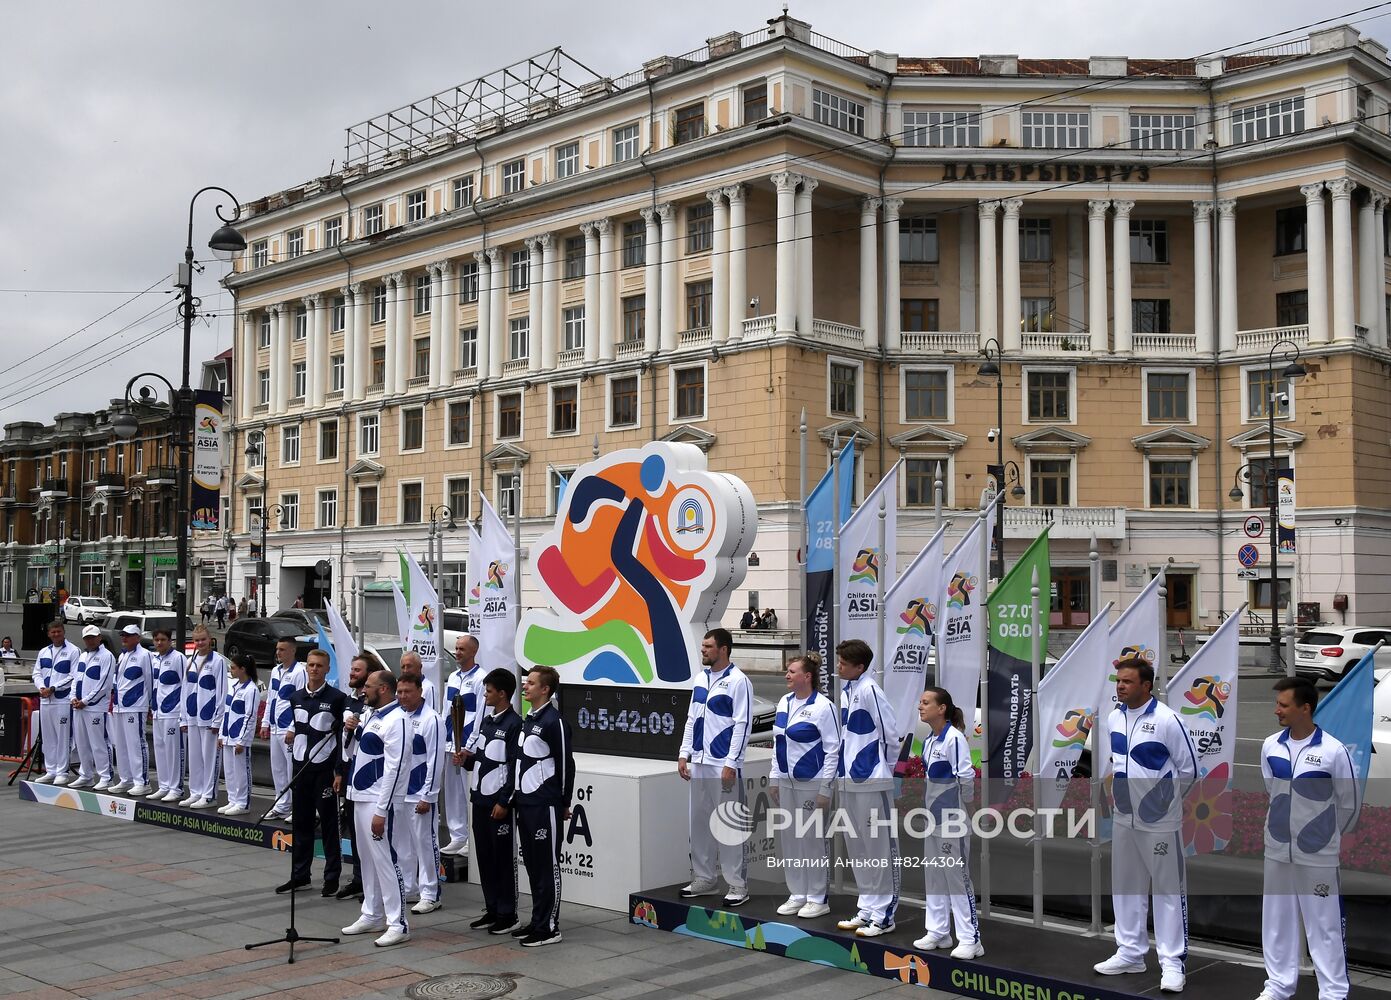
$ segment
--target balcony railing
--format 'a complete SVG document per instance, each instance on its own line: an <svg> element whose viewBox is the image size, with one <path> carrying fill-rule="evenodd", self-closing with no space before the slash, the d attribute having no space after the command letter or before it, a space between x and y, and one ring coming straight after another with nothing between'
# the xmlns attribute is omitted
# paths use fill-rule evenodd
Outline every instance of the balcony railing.
<svg viewBox="0 0 1391 1000"><path fill-rule="evenodd" d="M1135 333L1132 338L1133 353L1149 356L1190 356L1196 353L1197 348L1196 335L1192 334L1160 333Z"/></svg>
<svg viewBox="0 0 1391 1000"><path fill-rule="evenodd" d="M1047 527L1051 527L1050 538L1087 539L1094 535L1100 539L1117 539L1125 537L1126 523L1126 507L1081 507L1067 506L1013 507L1005 506L1004 511L1004 533L1007 538L1034 538Z"/></svg>
<svg viewBox="0 0 1391 1000"><path fill-rule="evenodd" d="M48 499L65 499L69 494L69 482L65 479L54 479L50 478L42 480L40 487L40 497Z"/></svg>
<svg viewBox="0 0 1391 1000"><path fill-rule="evenodd" d="M906 352L935 354L942 353L979 353L980 333L973 331L962 332L956 331L908 331L901 334L901 349Z"/></svg>
<svg viewBox="0 0 1391 1000"><path fill-rule="evenodd" d="M507 375L521 373L527 371L529 364L529 358L519 358L505 361L502 367L503 374Z"/></svg>
<svg viewBox="0 0 1391 1000"><path fill-rule="evenodd" d="M621 360L641 357L645 350L645 343L641 339L629 342L620 342L617 346L616 353L616 357Z"/></svg>
<svg viewBox="0 0 1391 1000"><path fill-rule="evenodd" d="M407 380L407 388L414 388L428 385L430 380L430 375L413 376Z"/></svg>
<svg viewBox="0 0 1391 1000"><path fill-rule="evenodd" d="M557 356L557 366L564 368L575 367L583 364L584 360L584 349L582 347L560 351Z"/></svg>
<svg viewBox="0 0 1391 1000"><path fill-rule="evenodd" d="M1244 352L1267 351L1281 340L1290 340L1302 348L1308 345L1309 327L1305 325L1250 330L1238 330L1236 334L1236 350Z"/></svg>
<svg viewBox="0 0 1391 1000"><path fill-rule="evenodd" d="M126 488L125 476L118 473L106 472L97 474L94 484L94 488L96 492L106 493L123 492Z"/></svg>
<svg viewBox="0 0 1391 1000"><path fill-rule="evenodd" d="M12 485L0 493L0 506L6 506L14 504L17 502L16 488Z"/></svg>
<svg viewBox="0 0 1391 1000"><path fill-rule="evenodd" d="M1086 334L1074 332L1065 333L1049 332L1023 332L1022 337L1022 348L1025 352L1038 353L1057 353L1075 351L1086 351L1090 349L1090 339Z"/></svg>
<svg viewBox="0 0 1391 1000"><path fill-rule="evenodd" d="M859 327L823 320L813 319L811 332L813 339L831 343L840 346L855 348L864 348L864 331Z"/></svg>
<svg viewBox="0 0 1391 1000"><path fill-rule="evenodd" d="M478 370L475 365L466 367L455 369L453 373L453 378L455 382L466 381L472 381L478 379Z"/></svg>
<svg viewBox="0 0 1391 1000"><path fill-rule="evenodd" d="M743 320L744 339L749 339L762 336L771 336L776 330L776 315L769 315Z"/></svg>
<svg viewBox="0 0 1391 1000"><path fill-rule="evenodd" d="M681 331L679 335L679 342L681 346L696 346L711 343L712 333L710 326L701 326Z"/></svg>
<svg viewBox="0 0 1391 1000"><path fill-rule="evenodd" d="M177 470L171 467L153 466L148 471L145 478L147 486L173 485L177 483Z"/></svg>

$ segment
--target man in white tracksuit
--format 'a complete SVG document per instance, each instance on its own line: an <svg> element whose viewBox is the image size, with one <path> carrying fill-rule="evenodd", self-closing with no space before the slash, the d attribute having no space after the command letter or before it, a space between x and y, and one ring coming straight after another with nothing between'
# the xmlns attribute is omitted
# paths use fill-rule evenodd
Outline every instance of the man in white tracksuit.
<svg viewBox="0 0 1391 1000"><path fill-rule="evenodd" d="M446 681L444 699L440 710L445 725L447 758L443 772L443 793L450 840L441 850L442 854L462 854L468 851L470 821L469 798L470 784L460 756L456 764L456 755L463 751L477 728L483 705L483 681L486 671L477 664L478 640L471 635L462 633L455 642L455 658L458 665ZM456 699L462 699L462 733L454 733L454 718L453 707Z"/></svg>
<svg viewBox="0 0 1391 1000"><path fill-rule="evenodd" d="M101 643L101 633L95 625L84 626L82 634L85 648L78 660L73 675L72 698L74 740L78 751L80 771L78 780L70 785L75 788L92 787L101 792L112 785L110 746L107 728L108 707L111 696L115 670L115 658Z"/></svg>
<svg viewBox="0 0 1391 1000"><path fill-rule="evenodd" d="M1197 773L1196 753L1186 728L1172 710L1152 695L1154 668L1141 657L1128 657L1115 663L1117 706L1111 711L1106 728L1112 737L1109 763L1114 807L1112 858L1113 903L1117 954L1093 967L1101 975L1143 973L1149 945L1146 924L1152 892L1156 949L1161 969L1161 991L1181 992L1185 986L1187 947L1187 908L1184 851L1181 835L1183 800Z"/></svg>
<svg viewBox="0 0 1391 1000"><path fill-rule="evenodd" d="M746 844L718 842L709 824L718 807L744 803L742 768L752 723L752 686L747 676L731 663L732 637L728 630L719 627L708 632L702 641L701 657L706 669L696 676L678 759L678 774L690 783L690 849L693 879L680 893L687 898L713 893L717 885L717 871L722 873L729 888L722 904L733 908L748 902Z"/></svg>
<svg viewBox="0 0 1391 1000"><path fill-rule="evenodd" d="M72 743L72 715L71 692L74 672L82 650L65 638L64 624L56 619L46 627L50 645L44 648L36 658L32 678L40 698L39 718L45 773L35 780L40 783L67 784L72 780L69 771Z"/></svg>
<svg viewBox="0 0 1391 1000"><path fill-rule="evenodd" d="M289 819L292 813L293 789L286 789L294 774L291 744L286 742L284 735L294 729L293 709L287 699L290 692L303 688L307 682L305 665L295 660L296 646L293 640L283 639L276 642L275 653L276 663L271 672L267 687L267 701L259 736L268 741L273 782L279 797L268 816L279 819Z"/></svg>
<svg viewBox="0 0 1391 1000"><path fill-rule="evenodd" d="M407 829L402 860L407 896L418 895L418 900L412 908L412 913L423 914L440 908L438 801L442 776L444 727L440 715L424 699L420 674L404 672L398 680L397 701L410 720L411 732L408 764L409 772L405 805L401 818Z"/></svg>
<svg viewBox="0 0 1391 1000"><path fill-rule="evenodd" d="M221 654L213 650L210 631L200 625L193 630L192 636L196 644L196 652L190 661L185 684L185 711L183 721L187 738L188 775L189 783L188 795L177 804L196 809L211 808L216 798L219 764L217 741L224 713L228 678L228 666Z"/></svg>
<svg viewBox="0 0 1391 1000"><path fill-rule="evenodd" d="M147 796L152 800L178 801L182 796L185 739L180 725L184 708L184 683L187 664L183 654L173 649L172 632L161 626L153 631L155 650L152 660L152 695L154 754L158 787Z"/></svg>
<svg viewBox="0 0 1391 1000"><path fill-rule="evenodd" d="M150 790L147 780L149 762L145 728L153 679L153 663L149 651L141 644L141 633L138 625L130 624L124 627L120 637L123 650L116 667L111 713L111 739L114 749L119 781L110 790L114 792L126 792L133 796L149 795Z"/></svg>
<svg viewBox="0 0 1391 1000"><path fill-rule="evenodd" d="M1345 931L1338 869L1342 834L1355 825L1361 804L1358 778L1349 748L1312 722L1319 693L1311 681L1297 677L1277 681L1275 714L1283 729L1264 740L1260 761L1270 803L1265 828L1262 946L1267 978L1258 1000L1290 1000L1296 989L1299 969L1301 920L1317 978L1319 1000L1346 1000L1349 989Z"/></svg>

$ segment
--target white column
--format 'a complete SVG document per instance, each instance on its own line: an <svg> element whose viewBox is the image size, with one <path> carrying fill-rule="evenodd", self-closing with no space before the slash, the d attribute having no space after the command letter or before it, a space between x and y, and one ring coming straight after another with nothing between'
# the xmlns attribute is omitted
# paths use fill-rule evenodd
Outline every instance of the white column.
<svg viewBox="0 0 1391 1000"><path fill-rule="evenodd" d="M872 197L866 197L861 199L860 226L859 322L864 335L864 345L867 350L876 351L880 348L878 314L879 310L877 246L878 236L878 210L882 200Z"/></svg>
<svg viewBox="0 0 1391 1000"><path fill-rule="evenodd" d="M1108 322L1108 291L1105 224L1110 202L1106 200L1088 200L1088 319L1090 346L1093 353L1106 353L1109 349Z"/></svg>
<svg viewBox="0 0 1391 1000"><path fill-rule="evenodd" d="M1351 194L1356 185L1350 179L1342 178L1326 183L1332 198L1333 281L1332 286L1333 312L1332 339L1337 340L1351 340L1355 338L1354 321L1355 312L1352 243L1351 206ZM1313 256L1313 249L1310 245L1309 256Z"/></svg>
<svg viewBox="0 0 1391 1000"><path fill-rule="evenodd" d="M558 253L561 239L553 234L545 234L540 238L543 264L541 279L542 283L541 358L542 370L550 370L556 367L559 337L558 333L559 319L558 305L559 293Z"/></svg>
<svg viewBox="0 0 1391 1000"><path fill-rule="evenodd" d="M388 396L404 391L404 380L398 389L398 367L403 354L400 349L401 339L408 339L407 328L403 326L396 305L398 290L394 282L395 274L384 279L387 292L387 306L385 322L385 340L384 345L385 363L383 393Z"/></svg>
<svg viewBox="0 0 1391 1000"><path fill-rule="evenodd" d="M272 372L272 381L274 392L274 413L281 414L286 412L291 392L290 348L292 337L292 328L293 314L289 304L281 304L278 308L274 330Z"/></svg>
<svg viewBox="0 0 1391 1000"><path fill-rule="evenodd" d="M1374 342L1378 347L1386 348L1388 344L1388 334L1385 301L1385 267L1384 262L1386 254L1385 223L1385 211L1388 199L1385 194L1373 193L1374 211L1374 264L1372 269L1375 309L1375 326L1376 334Z"/></svg>
<svg viewBox="0 0 1391 1000"><path fill-rule="evenodd" d="M1022 310L1019 237L1019 217L1023 199L1014 198L1002 201L1003 217L1001 237L1002 285L1000 320L1002 351L1015 352L1022 348Z"/></svg>
<svg viewBox="0 0 1391 1000"><path fill-rule="evenodd" d="M678 294L681 287L678 275L678 265L680 258L680 237L677 231L675 206L669 203L658 206L657 212L661 225L662 252L660 270L660 314L659 343L662 351L676 350L679 340L679 331L682 324L678 320Z"/></svg>
<svg viewBox="0 0 1391 1000"><path fill-rule="evenodd" d="M883 336L885 350L897 353L901 348L901 269L900 234L900 210L904 202L902 198L889 197L882 200L882 228L884 247L885 286Z"/></svg>
<svg viewBox="0 0 1391 1000"><path fill-rule="evenodd" d="M743 321L748 311L746 248L746 232L745 193L742 185L736 184L723 189L729 204L728 312L727 327L728 340L738 342L743 336Z"/></svg>
<svg viewBox="0 0 1391 1000"><path fill-rule="evenodd" d="M1325 343L1329 338L1327 251L1324 200L1324 182L1300 186L1300 191L1306 199L1306 230L1305 234L1309 343Z"/></svg>
<svg viewBox="0 0 1391 1000"><path fill-rule="evenodd" d="M813 192L819 184L817 180L803 176L794 204L796 219L795 231L797 239L797 319L798 331L804 336L811 335L814 319L814 279L812 225L813 217Z"/></svg>
<svg viewBox="0 0 1391 1000"><path fill-rule="evenodd" d="M661 329L660 318L660 269L662 253L660 223L659 217L655 208L644 208L639 211L645 225L644 310L644 353L653 354L659 349Z"/></svg>
<svg viewBox="0 0 1391 1000"><path fill-rule="evenodd" d="M729 271L730 213L723 188L705 194L713 207L713 224L711 262L712 285L711 322L711 338L713 343L720 344L727 342L730 331L730 275Z"/></svg>
<svg viewBox="0 0 1391 1000"><path fill-rule="evenodd" d="M1358 277L1359 325L1366 327L1368 343L1376 344L1378 327L1377 320L1378 301L1376 279L1376 268L1381 260L1376 256L1377 240L1373 227L1375 223L1374 204L1375 196L1368 190L1359 208L1358 221L1358 257L1357 261Z"/></svg>
<svg viewBox="0 0 1391 1000"><path fill-rule="evenodd" d="M326 305L323 294L315 293L307 298L309 333L306 358L307 368L307 403L310 408L317 409L322 407L324 402L327 347L327 314L332 304Z"/></svg>
<svg viewBox="0 0 1391 1000"><path fill-rule="evenodd" d="M371 361L368 340L369 313L371 292L367 283L355 283L354 309L352 325L349 331L352 341L352 363L347 375L348 400L356 402L364 399Z"/></svg>
<svg viewBox="0 0 1391 1000"><path fill-rule="evenodd" d="M353 400L352 385L356 363L356 340L355 333L357 318L358 301L362 287L361 283L354 283L341 289L345 300L345 327L343 335L344 383L341 398L345 401Z"/></svg>
<svg viewBox="0 0 1391 1000"><path fill-rule="evenodd" d="M490 253L495 251L484 252L479 251L472 254L478 271L478 292L476 348L476 377L480 382L489 377L492 352L491 348L492 280Z"/></svg>
<svg viewBox="0 0 1391 1000"><path fill-rule="evenodd" d="M497 247L486 250L491 276L491 299L490 328L487 334L490 345L487 376L491 381L501 378L503 363L507 356L507 323L505 294L508 286L508 276L505 272L504 251Z"/></svg>
<svg viewBox="0 0 1391 1000"><path fill-rule="evenodd" d="M258 320L254 313L248 312L243 314L242 335L239 351L234 355L234 361L239 377L240 412L242 420L248 420L252 418L257 399L256 395L257 383L257 342Z"/></svg>
<svg viewBox="0 0 1391 1000"><path fill-rule="evenodd" d="M541 337L543 305L542 277L543 273L543 254L540 238L533 237L527 240L529 293L528 316L529 329L528 338L528 369L531 373L540 371L542 366L540 341Z"/></svg>
<svg viewBox="0 0 1391 1000"><path fill-rule="evenodd" d="M1197 353L1202 357L1214 351L1211 227L1212 203L1208 201L1194 202L1193 241L1194 273L1194 329Z"/></svg>
<svg viewBox="0 0 1391 1000"><path fill-rule="evenodd" d="M790 332L796 329L797 287L795 209L796 187L801 178L791 172L781 172L771 177L776 189L776 286L775 322L776 332Z"/></svg>
<svg viewBox="0 0 1391 1000"><path fill-rule="evenodd" d="M600 311L600 272L602 268L600 257L598 228L594 222L585 222L579 225L585 240L585 275L584 296L585 314L584 337L584 359L587 365L598 361Z"/></svg>
<svg viewBox="0 0 1391 1000"><path fill-rule="evenodd" d="M444 320L443 261L432 261L427 266L431 278L430 289L429 360L429 388L436 388L442 385L442 368L443 354L442 347Z"/></svg>
<svg viewBox="0 0 1391 1000"><path fill-rule="evenodd" d="M1218 335L1220 353L1236 350L1238 321L1236 258L1236 199L1224 199L1217 202L1219 222L1219 324Z"/></svg>
<svg viewBox="0 0 1391 1000"><path fill-rule="evenodd" d="M619 310L616 293L618 268L620 264L616 237L612 220L604 217L594 223L599 235L600 281L599 297L600 301L597 322L599 360L604 361L614 360Z"/></svg>
<svg viewBox="0 0 1391 1000"><path fill-rule="evenodd" d="M441 386L454 385L454 373L457 367L458 319L458 291L456 266L452 260L444 260L440 267L440 352L439 369Z"/></svg>
<svg viewBox="0 0 1391 1000"><path fill-rule="evenodd" d="M978 256L979 264L978 268L979 330L981 343L997 336L997 277L995 216L1000 204L995 201L982 201L978 207L979 227Z"/></svg>
<svg viewBox="0 0 1391 1000"><path fill-rule="evenodd" d="M1131 272L1130 245L1130 213L1134 206L1134 201L1116 200L1111 203L1114 210L1112 241L1113 275L1115 349L1117 353L1129 353L1133 350L1132 335Z"/></svg>
<svg viewBox="0 0 1391 1000"><path fill-rule="evenodd" d="M411 282L405 272L395 272L389 276L386 283L388 320L394 314L396 334L394 345L395 354L394 367L394 382L389 381L384 388L396 395L402 395L407 391L408 383L413 374L412 362L414 350L413 321L412 315L413 293ZM387 366L393 366L390 358Z"/></svg>

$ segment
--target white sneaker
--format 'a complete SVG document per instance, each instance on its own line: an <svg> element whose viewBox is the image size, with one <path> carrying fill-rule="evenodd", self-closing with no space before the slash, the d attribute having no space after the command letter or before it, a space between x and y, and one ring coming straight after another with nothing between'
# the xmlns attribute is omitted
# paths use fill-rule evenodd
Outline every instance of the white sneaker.
<svg viewBox="0 0 1391 1000"><path fill-rule="evenodd" d="M777 908L777 913L781 915L795 915L802 909L806 902L805 897L800 897L792 896Z"/></svg>
<svg viewBox="0 0 1391 1000"><path fill-rule="evenodd" d="M186 804L184 800L183 791L180 789L174 789L165 793L162 797L163 801L176 803L182 805Z"/></svg>
<svg viewBox="0 0 1391 1000"><path fill-rule="evenodd" d="M1179 993L1184 990L1186 979L1184 973L1174 970L1163 970L1161 976L1160 988L1161 992Z"/></svg>
<svg viewBox="0 0 1391 1000"><path fill-rule="evenodd" d="M125 792L131 787L131 783L123 780L109 786L107 790L113 793L121 793Z"/></svg>
<svg viewBox="0 0 1391 1000"><path fill-rule="evenodd" d="M467 846L467 842L463 839L451 839L451 841L440 849L440 854L453 855L466 851Z"/></svg>
<svg viewBox="0 0 1391 1000"><path fill-rule="evenodd" d="M85 778L79 777L69 783L69 787L76 789L92 787L94 784L94 779L89 777Z"/></svg>
<svg viewBox="0 0 1391 1000"><path fill-rule="evenodd" d="M374 921L360 916L354 923L341 929L341 933L346 936L351 936L384 931L386 927L385 921Z"/></svg>
<svg viewBox="0 0 1391 1000"><path fill-rule="evenodd" d="M410 941L410 935L408 931L402 930L395 928L389 928L387 931L375 940L374 944L379 947L388 947L404 943Z"/></svg>
<svg viewBox="0 0 1391 1000"><path fill-rule="evenodd" d="M424 914L432 912L441 908L443 904L437 900L423 899L410 908L412 913L420 914Z"/></svg>
<svg viewBox="0 0 1391 1000"><path fill-rule="evenodd" d="M896 925L892 921L886 924L882 924L878 922L872 922L856 929L855 933L857 937L874 937L883 935L891 932L896 929Z"/></svg>
<svg viewBox="0 0 1391 1000"><path fill-rule="evenodd" d="M714 880L709 881L694 881L682 888L679 892L680 896L687 898L713 894L716 888L717 884Z"/></svg>
<svg viewBox="0 0 1391 1000"><path fill-rule="evenodd" d="M155 789L146 796L147 800L156 801L163 800L171 793L163 789Z"/></svg>
<svg viewBox="0 0 1391 1000"><path fill-rule="evenodd" d="M830 908L827 903L809 901L797 912L797 916L801 919L810 919L825 916L830 912Z"/></svg>
<svg viewBox="0 0 1391 1000"><path fill-rule="evenodd" d="M1263 990L1258 996L1255 1000L1278 1000L1274 996Z"/></svg>
<svg viewBox="0 0 1391 1000"><path fill-rule="evenodd" d="M200 796L190 793L177 800L177 805L181 807L186 807L191 806L193 802L197 801Z"/></svg>
<svg viewBox="0 0 1391 1000"><path fill-rule="evenodd" d="M982 944L978 941L972 942L961 942L952 950L950 954L953 959L960 960L968 960L978 958L984 955L984 949Z"/></svg>
<svg viewBox="0 0 1391 1000"><path fill-rule="evenodd" d="M913 942L914 948L922 951L931 950L935 950L947 947L950 943L950 937L945 935L940 936L929 933Z"/></svg>
<svg viewBox="0 0 1391 1000"><path fill-rule="evenodd" d="M1093 966L1094 971L1103 975L1115 975L1141 973L1147 971L1144 962L1131 962L1124 959L1118 952L1110 958Z"/></svg>
<svg viewBox="0 0 1391 1000"><path fill-rule="evenodd" d="M70 774L65 772L60 774L52 779L52 783L56 786L61 786L70 785L73 780Z"/></svg>
<svg viewBox="0 0 1391 1000"><path fill-rule="evenodd" d="M838 921L837 926L840 930L856 931L860 928L867 926L869 922L857 914L857 915L851 918Z"/></svg>
<svg viewBox="0 0 1391 1000"><path fill-rule="evenodd" d="M54 777L46 773L35 778L31 779L34 783L45 784L53 783Z"/></svg>
<svg viewBox="0 0 1391 1000"><path fill-rule="evenodd" d="M128 794L133 797L148 796L151 790L149 785L141 783L133 786L129 789Z"/></svg>
<svg viewBox="0 0 1391 1000"><path fill-rule="evenodd" d="M248 807L237 805L230 805L222 812L228 816L235 816L244 815L250 812Z"/></svg>
<svg viewBox="0 0 1391 1000"><path fill-rule="evenodd" d="M213 800L206 798L198 798L189 803L189 808L194 809L205 809L210 808L213 804Z"/></svg>
<svg viewBox="0 0 1391 1000"><path fill-rule="evenodd" d="M112 789L112 784L111 780L108 776L107 778L102 778L93 786L95 791L106 791Z"/></svg>
<svg viewBox="0 0 1391 1000"><path fill-rule="evenodd" d="M233 806L229 803L224 805L217 808L216 812L220 814L225 814Z"/></svg>

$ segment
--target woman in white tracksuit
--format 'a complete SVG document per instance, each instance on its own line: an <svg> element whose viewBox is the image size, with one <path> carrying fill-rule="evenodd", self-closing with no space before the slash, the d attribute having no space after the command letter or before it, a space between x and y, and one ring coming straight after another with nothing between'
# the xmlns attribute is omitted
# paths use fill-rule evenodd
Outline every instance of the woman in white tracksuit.
<svg viewBox="0 0 1391 1000"><path fill-rule="evenodd" d="M932 729L933 736L924 743L923 758L925 770L925 807L934 824L925 838L925 936L914 942L914 947L926 951L949 946L951 925L954 921L958 944L951 954L955 959L973 959L983 955L974 891L969 870L970 846L970 823L964 805L974 800L975 775L961 709L955 706L947 689L929 686L919 701L919 718Z"/></svg>
<svg viewBox="0 0 1391 1000"><path fill-rule="evenodd" d="M257 712L260 696L254 659L246 654L240 654L230 663L230 678L218 740L227 791L228 803L216 811L225 815L241 815L249 812L251 776L251 743L257 727Z"/></svg>
<svg viewBox="0 0 1391 1000"><path fill-rule="evenodd" d="M213 649L211 635L201 624L193 629L192 636L196 644L196 652L190 659L184 687L185 706L182 721L187 738L189 793L178 805L196 809L210 808L216 797L218 769L217 739L224 714L228 672L227 661Z"/></svg>

